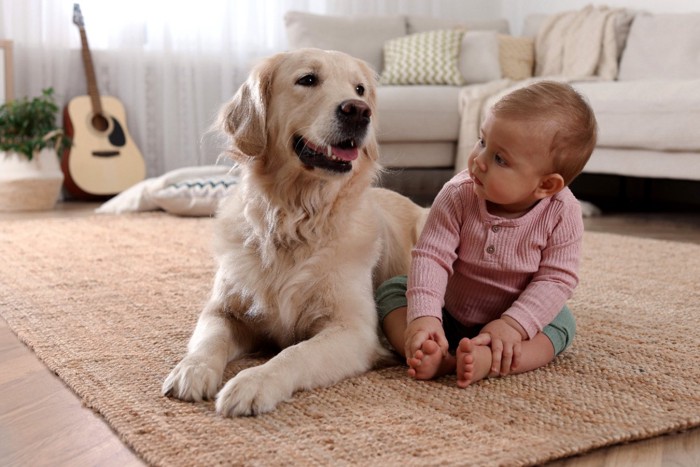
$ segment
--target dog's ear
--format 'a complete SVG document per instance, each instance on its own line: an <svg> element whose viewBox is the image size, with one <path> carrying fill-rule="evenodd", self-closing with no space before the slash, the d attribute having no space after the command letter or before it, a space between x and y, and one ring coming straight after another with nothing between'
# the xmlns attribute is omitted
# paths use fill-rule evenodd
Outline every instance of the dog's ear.
<svg viewBox="0 0 700 467"><path fill-rule="evenodd" d="M379 75L368 63L360 59L357 59L362 72L365 76L367 92L366 97L368 103L372 111L373 115L376 115L376 106L377 94L376 92L379 81Z"/></svg>
<svg viewBox="0 0 700 467"><path fill-rule="evenodd" d="M247 80L238 90L231 101L222 109L219 119L219 124L231 137L232 146L231 153L234 159L241 161L261 155L267 146L266 113L269 101L271 84L278 61L277 57L271 57L258 64L251 72Z"/></svg>
<svg viewBox="0 0 700 467"><path fill-rule="evenodd" d="M368 137L369 139L365 145L365 149L370 160L375 162L379 160L379 147L376 138L378 127L376 107L377 97L377 89L379 78L377 72L365 61L357 59L359 63L366 80L365 84L367 92L365 96L368 104L372 112L371 123L372 121L372 129Z"/></svg>

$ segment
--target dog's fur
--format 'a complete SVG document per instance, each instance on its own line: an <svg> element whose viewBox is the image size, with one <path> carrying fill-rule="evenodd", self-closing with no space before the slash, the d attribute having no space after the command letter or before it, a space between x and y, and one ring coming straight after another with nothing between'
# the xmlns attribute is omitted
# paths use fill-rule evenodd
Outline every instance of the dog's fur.
<svg viewBox="0 0 700 467"><path fill-rule="evenodd" d="M269 411L296 391L334 384L343 379L369 370L386 352L379 343L373 288L383 280L408 271L410 253L425 220L426 211L395 192L370 187L379 169L374 120L376 76L366 64L343 53L305 49L276 55L260 63L221 114L222 125L232 140L231 155L239 162L243 175L239 188L219 209L215 233L218 268L210 298L202 312L188 346L188 353L164 381L162 393L182 399L198 401L216 396L216 410L224 416L253 415ZM242 370L219 390L226 365L230 361L270 343L282 351L262 365ZM329 147L342 161L327 158Z"/></svg>

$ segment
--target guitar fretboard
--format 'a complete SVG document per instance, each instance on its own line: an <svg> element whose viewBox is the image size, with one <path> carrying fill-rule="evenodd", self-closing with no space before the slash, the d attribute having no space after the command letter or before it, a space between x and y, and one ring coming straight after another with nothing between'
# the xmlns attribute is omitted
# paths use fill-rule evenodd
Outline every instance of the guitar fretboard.
<svg viewBox="0 0 700 467"><path fill-rule="evenodd" d="M82 47L82 56L85 69L88 91L91 101L92 109L94 115L102 115L102 108L100 99L92 60L86 33L84 28L80 26L80 32Z"/></svg>

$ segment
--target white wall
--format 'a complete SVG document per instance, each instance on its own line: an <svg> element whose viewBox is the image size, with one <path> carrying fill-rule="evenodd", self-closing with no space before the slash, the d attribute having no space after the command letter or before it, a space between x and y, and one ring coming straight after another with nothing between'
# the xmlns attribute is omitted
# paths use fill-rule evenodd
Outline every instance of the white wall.
<svg viewBox="0 0 700 467"><path fill-rule="evenodd" d="M501 10L500 16L509 20L512 34L516 35L520 34L524 18L529 14L540 13L546 14L580 9L590 4L597 5L606 5L610 7L619 7L637 10L644 10L656 13L667 13L700 12L700 1L696 0L609 0L605 1L589 0L500 0Z"/></svg>

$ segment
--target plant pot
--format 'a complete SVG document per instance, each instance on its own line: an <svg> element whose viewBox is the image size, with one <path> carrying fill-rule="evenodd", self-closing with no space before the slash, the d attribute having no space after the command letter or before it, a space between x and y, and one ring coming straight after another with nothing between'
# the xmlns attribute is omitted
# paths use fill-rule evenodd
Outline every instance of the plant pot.
<svg viewBox="0 0 700 467"><path fill-rule="evenodd" d="M0 152L0 211L32 211L49 210L54 207L59 197L64 177L56 151L52 148L46 148L35 153L31 161L24 155L13 152Z"/></svg>

